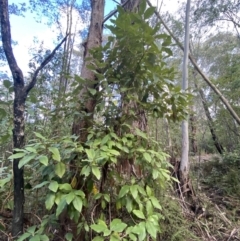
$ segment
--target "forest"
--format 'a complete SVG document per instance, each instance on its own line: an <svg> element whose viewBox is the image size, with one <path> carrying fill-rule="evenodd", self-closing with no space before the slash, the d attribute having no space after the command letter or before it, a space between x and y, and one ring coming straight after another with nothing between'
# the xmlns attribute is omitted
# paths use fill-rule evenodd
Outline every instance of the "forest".
<svg viewBox="0 0 240 241"><path fill-rule="evenodd" d="M60 0L40 0L20 1L0 0L0 206L0 241L153 241L240 241L240 87L240 4L239 0ZM32 31L40 34L31 38L26 35L27 52L23 54L16 49L24 49L17 37ZM29 25L18 27L20 35L13 34L20 19L27 20ZM41 36L41 28L46 29L45 36ZM39 29L34 28L34 22L38 23Z"/></svg>

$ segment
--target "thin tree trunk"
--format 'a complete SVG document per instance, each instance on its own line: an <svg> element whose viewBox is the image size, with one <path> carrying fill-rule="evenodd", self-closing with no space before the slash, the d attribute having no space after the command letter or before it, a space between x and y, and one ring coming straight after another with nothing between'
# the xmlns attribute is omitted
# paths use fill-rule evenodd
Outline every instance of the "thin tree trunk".
<svg viewBox="0 0 240 241"><path fill-rule="evenodd" d="M187 194L187 188L189 177L189 143L188 124L188 120L184 120L182 123L182 152L180 164L179 175L183 193ZM190 5L190 0L187 0L186 10L185 31L185 44L184 42L185 47L183 65L183 72L182 89L183 91L187 91L188 87L188 62L189 42L189 25Z"/></svg>
<svg viewBox="0 0 240 241"><path fill-rule="evenodd" d="M17 63L12 49L11 42L11 32L9 19L8 4L8 0L0 0L0 5L1 31L3 47L12 75L14 82L14 95L13 112L14 118L13 122L14 126L13 131L13 148L24 148L25 122L24 114L25 112L25 102L28 94L31 89L35 86L37 79L38 73L50 62L54 55L56 51L65 41L67 37L66 36L63 40L53 51L41 64L37 69L34 74L29 84L25 86L23 74ZM23 232L24 200L24 171L23 167L18 169L19 159L14 159L13 162L14 186L14 208L13 212L12 233L13 238L15 239Z"/></svg>
<svg viewBox="0 0 240 241"><path fill-rule="evenodd" d="M194 81L195 87L198 91L201 98L202 102L206 117L207 117L209 129L211 133L214 144L217 150L220 154L222 154L224 150L222 146L219 142L218 137L217 137L214 123L209 110L208 107L207 102L202 89L198 87L197 82L196 84L195 73L194 75Z"/></svg>
<svg viewBox="0 0 240 241"><path fill-rule="evenodd" d="M197 144L196 135L197 131L196 122L196 116L193 111L191 111L189 119L190 124L190 128L191 132L190 135L191 149L191 153L194 155L196 155L198 151Z"/></svg>

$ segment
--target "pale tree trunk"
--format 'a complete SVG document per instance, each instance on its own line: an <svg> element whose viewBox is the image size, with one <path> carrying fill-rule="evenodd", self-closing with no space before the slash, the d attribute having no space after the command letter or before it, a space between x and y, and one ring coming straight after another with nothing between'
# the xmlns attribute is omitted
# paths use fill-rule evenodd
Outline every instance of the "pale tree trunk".
<svg viewBox="0 0 240 241"><path fill-rule="evenodd" d="M31 80L29 84L25 85L24 77L22 71L19 67L14 56L11 44L11 33L7 0L0 0L0 5L1 31L3 47L8 63L9 67L11 71L14 83L14 94L13 113L14 117L13 122L14 126L13 131L13 148L24 148L25 124L25 102L29 92L35 85L37 80L38 73L50 62L53 57L55 53L65 41L67 37L65 37L62 41L53 51L50 55L46 57L39 67L35 71ZM13 239L17 239L18 236L23 232L24 204L24 171L23 167L18 169L19 159L14 159L13 164L14 186L14 205L13 214L12 231L12 235Z"/></svg>
<svg viewBox="0 0 240 241"><path fill-rule="evenodd" d="M179 173L180 181L182 188L182 192L187 194L187 188L189 180L189 141L188 124L188 120L184 120L182 123L182 151L180 165ZM190 0L188 0L187 3L186 10L185 31L185 44L184 42L185 47L183 65L183 72L182 89L184 92L187 91L188 87L188 62L189 42L189 25L190 5Z"/></svg>

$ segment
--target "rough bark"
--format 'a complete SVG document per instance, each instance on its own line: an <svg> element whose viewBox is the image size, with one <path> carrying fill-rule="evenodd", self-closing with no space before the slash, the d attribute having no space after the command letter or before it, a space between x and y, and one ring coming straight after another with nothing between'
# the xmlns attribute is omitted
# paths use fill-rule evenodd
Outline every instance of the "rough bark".
<svg viewBox="0 0 240 241"><path fill-rule="evenodd" d="M25 85L24 80L23 74L17 63L12 49L11 42L11 33L9 17L8 6L8 0L0 0L0 5L1 31L3 47L12 75L14 83L14 97L13 110L14 118L13 122L14 126L13 131L13 148L24 148L25 121L24 117L25 107L25 103L27 96L29 92L34 86L37 80L37 76L40 71L46 64L50 62L56 51L66 39L66 37L42 63L37 69L34 74L32 79L28 85ZM12 236L15 240L23 231L23 219L24 215L23 211L24 205L24 171L23 167L18 169L19 159L14 159L13 163L14 185L14 208L13 213L12 232Z"/></svg>
<svg viewBox="0 0 240 241"><path fill-rule="evenodd" d="M96 105L96 99L89 94L88 88L97 90L98 86L98 83L96 83L97 78L92 70L91 70L86 66L90 64L88 58L92 57L90 51L91 50L102 45L102 36L104 17L104 0L91 0L91 7L92 9L91 14L90 25L87 40L84 44L85 49L84 50L83 63L81 73L81 77L86 80L86 82L79 94L79 107L78 111L85 114L79 116L75 115L74 120L72 127L72 134L78 136L78 141L82 143L86 142L88 134L88 128L92 127L94 114L94 110ZM83 229L79 235L77 232L76 225L69 219L69 223L73 231L75 241L86 240L85 233ZM89 220L92 214L93 206L96 200L89 200L88 207L83 210L82 213L86 220ZM77 188L81 188L85 191L87 196L87 188L83 184L83 180L79 177L77 178L79 179ZM71 166L75 167L74 159ZM89 224L92 222L90 220Z"/></svg>
<svg viewBox="0 0 240 241"><path fill-rule="evenodd" d="M203 72L197 64L194 58L190 53L188 56L188 57L198 73L200 74L203 79L210 87L219 97L231 115L240 126L240 118L236 112L234 110L231 105L221 92L210 80ZM181 50L184 51L184 47L183 46L177 38L168 27L161 17L159 13L160 12L155 11L155 13L157 17L161 22L169 34L174 40ZM152 6L151 2L148 0L147 1L148 5L151 6Z"/></svg>
<svg viewBox="0 0 240 241"><path fill-rule="evenodd" d="M104 20L104 0L92 0L92 6L91 21L87 41L85 44L84 60L81 72L81 77L87 81L85 85L80 93L79 97L80 101L79 100L80 106L79 111L83 111L87 114L91 114L87 117L75 117L74 122L72 128L72 133L79 136L79 141L83 143L86 141L88 133L87 129L91 126L93 117L93 113L96 104L96 100L88 95L88 88L92 88L92 89L96 88L96 83L94 82L96 78L94 73L90 69L86 68L90 61L87 60L91 55L89 50L100 46L102 42L102 24ZM83 99L85 100L83 104Z"/></svg>

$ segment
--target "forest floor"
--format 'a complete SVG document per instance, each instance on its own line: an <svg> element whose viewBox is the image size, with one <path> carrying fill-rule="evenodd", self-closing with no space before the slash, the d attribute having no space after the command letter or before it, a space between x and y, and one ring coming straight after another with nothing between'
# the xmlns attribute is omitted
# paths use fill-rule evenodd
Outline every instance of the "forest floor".
<svg viewBox="0 0 240 241"><path fill-rule="evenodd" d="M199 229L198 228L197 234L202 238L199 240L214 241L234 241L240 240L240 162L238 159L233 161L226 160L218 155L203 155L192 158L191 178L197 198L199 201L201 208L195 215L195 222Z"/></svg>

